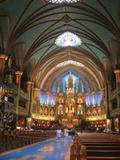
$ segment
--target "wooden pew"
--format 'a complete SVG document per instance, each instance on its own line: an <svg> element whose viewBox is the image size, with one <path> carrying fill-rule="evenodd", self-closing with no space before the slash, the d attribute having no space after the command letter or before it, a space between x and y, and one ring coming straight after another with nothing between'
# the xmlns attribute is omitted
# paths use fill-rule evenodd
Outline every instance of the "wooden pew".
<svg viewBox="0 0 120 160"><path fill-rule="evenodd" d="M115 157L117 156L106 156L108 157L104 156L98 156L100 157L96 156L87 156L87 160L120 160L120 156Z"/></svg>

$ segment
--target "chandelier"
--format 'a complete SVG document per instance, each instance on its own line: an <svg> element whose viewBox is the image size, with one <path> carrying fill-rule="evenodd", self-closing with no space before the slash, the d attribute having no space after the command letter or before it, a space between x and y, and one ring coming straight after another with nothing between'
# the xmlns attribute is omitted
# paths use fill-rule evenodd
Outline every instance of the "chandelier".
<svg viewBox="0 0 120 160"><path fill-rule="evenodd" d="M58 4L65 3L75 3L80 1L82 0L45 0L49 3L54 3Z"/></svg>
<svg viewBox="0 0 120 160"><path fill-rule="evenodd" d="M55 42L56 45L60 47L69 47L67 46L75 47L80 46L82 42L80 38L76 35L72 33L67 31L68 32L65 32L59 36L57 38Z"/></svg>

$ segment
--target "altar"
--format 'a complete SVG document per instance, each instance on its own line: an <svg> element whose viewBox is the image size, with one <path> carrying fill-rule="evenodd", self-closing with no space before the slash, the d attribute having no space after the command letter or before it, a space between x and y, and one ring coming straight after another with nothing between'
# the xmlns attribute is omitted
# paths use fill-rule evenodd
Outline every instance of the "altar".
<svg viewBox="0 0 120 160"><path fill-rule="evenodd" d="M61 123L64 127L65 126L70 129L71 127L72 129L75 125L79 125L79 117L75 116L77 117L74 116L69 119L67 116L63 116L62 118L61 116Z"/></svg>
<svg viewBox="0 0 120 160"><path fill-rule="evenodd" d="M66 83L66 93L61 93L63 92L58 93L57 106L57 115L59 118L59 122L64 126L68 128L73 128L75 126L80 124L81 119L84 115L85 110L84 101L84 95L81 93L76 94L75 90L76 84L73 80L72 76L73 75L69 74L68 79Z"/></svg>

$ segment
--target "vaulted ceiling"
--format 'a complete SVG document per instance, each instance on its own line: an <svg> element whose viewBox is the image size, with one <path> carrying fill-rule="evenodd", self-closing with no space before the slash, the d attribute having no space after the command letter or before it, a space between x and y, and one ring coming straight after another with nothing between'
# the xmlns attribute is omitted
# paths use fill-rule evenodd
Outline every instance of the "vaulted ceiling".
<svg viewBox="0 0 120 160"><path fill-rule="evenodd" d="M114 69L120 66L120 4L120 0L81 0L80 2L76 3L51 4L44 0L0 0L0 43L1 53L4 52L9 55L13 57L17 67L22 70L26 70L28 75L31 80L35 81L40 88L42 82L49 72L52 73L52 69L55 69L53 73L56 73L58 75L72 66L64 66L64 68L59 69L55 68L56 65L64 61L71 60L77 61L85 65L85 68L78 68L77 66L73 66L79 71L81 75L90 77L92 76L94 80L96 76L97 78L95 84L99 84L99 88L103 88L107 81L111 80L111 75ZM58 36L65 32L65 31L69 31L75 34L82 39L82 45L78 47L72 47L60 48L55 45L55 41Z"/></svg>

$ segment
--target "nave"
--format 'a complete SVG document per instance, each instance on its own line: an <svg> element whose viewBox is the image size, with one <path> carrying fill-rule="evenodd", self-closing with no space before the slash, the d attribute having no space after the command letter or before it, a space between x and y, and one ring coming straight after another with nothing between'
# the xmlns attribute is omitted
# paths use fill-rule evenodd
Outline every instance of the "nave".
<svg viewBox="0 0 120 160"><path fill-rule="evenodd" d="M0 0L0 160L82 160L87 160L99 160L120 159L120 0ZM57 139L56 132L66 130L66 134L79 132L78 140L72 139L71 135Z"/></svg>
<svg viewBox="0 0 120 160"><path fill-rule="evenodd" d="M33 144L26 147L21 148L10 152L2 153L0 156L0 160L70 160L70 148L72 144L72 140L73 141L71 136L67 136L69 137L57 138L52 138L48 140L46 140L42 142ZM86 149L86 160L109 160L113 159L116 160L120 160L120 135L114 134L98 133L92 132L94 133L81 132L83 133L78 133L79 135L81 144L85 145Z"/></svg>
<svg viewBox="0 0 120 160"><path fill-rule="evenodd" d="M0 155L0 160L69 160L69 151L70 145L72 140L71 137L66 137L64 138L59 138L61 139L56 138L52 138L39 143L35 143L35 144L12 151L4 153Z"/></svg>

